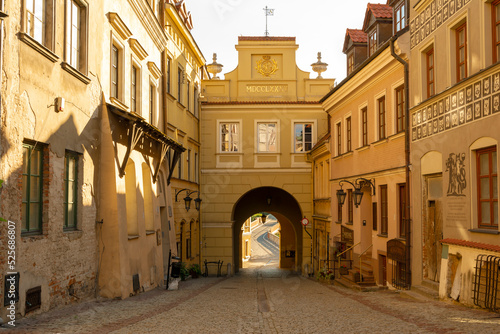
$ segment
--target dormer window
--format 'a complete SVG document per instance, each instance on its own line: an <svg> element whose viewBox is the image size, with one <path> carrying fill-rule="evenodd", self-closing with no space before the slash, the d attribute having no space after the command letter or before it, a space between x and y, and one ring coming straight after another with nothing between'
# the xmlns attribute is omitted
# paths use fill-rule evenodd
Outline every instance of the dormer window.
<svg viewBox="0 0 500 334"><path fill-rule="evenodd" d="M400 2L402 3L397 4L394 8L394 33L396 33L403 29L406 25L405 8L405 1Z"/></svg>
<svg viewBox="0 0 500 334"><path fill-rule="evenodd" d="M370 56L374 54L377 49L377 33L376 29L375 29L371 31L368 36L368 56Z"/></svg>
<svg viewBox="0 0 500 334"><path fill-rule="evenodd" d="M353 72L354 68L354 52L351 52L347 57L347 75L348 75Z"/></svg>

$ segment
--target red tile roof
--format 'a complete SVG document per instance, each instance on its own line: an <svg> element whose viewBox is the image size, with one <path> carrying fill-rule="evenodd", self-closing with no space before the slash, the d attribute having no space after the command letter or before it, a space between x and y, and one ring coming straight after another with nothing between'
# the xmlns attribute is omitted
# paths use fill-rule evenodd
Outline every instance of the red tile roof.
<svg viewBox="0 0 500 334"><path fill-rule="evenodd" d="M239 36L238 39L238 41L295 41L296 39L296 37L279 37L259 36Z"/></svg>
<svg viewBox="0 0 500 334"><path fill-rule="evenodd" d="M370 2L367 6L367 11L371 9L372 14L377 18L392 18L393 11L392 7L386 4L370 4Z"/></svg>
<svg viewBox="0 0 500 334"><path fill-rule="evenodd" d="M366 43L367 41L367 35L363 30L357 29L347 29L346 32L346 36L349 35L351 39L354 43Z"/></svg>
<svg viewBox="0 0 500 334"><path fill-rule="evenodd" d="M500 252L500 245L493 245L475 242L456 239L443 239L440 243L446 244L455 245L474 248L480 249L497 252Z"/></svg>

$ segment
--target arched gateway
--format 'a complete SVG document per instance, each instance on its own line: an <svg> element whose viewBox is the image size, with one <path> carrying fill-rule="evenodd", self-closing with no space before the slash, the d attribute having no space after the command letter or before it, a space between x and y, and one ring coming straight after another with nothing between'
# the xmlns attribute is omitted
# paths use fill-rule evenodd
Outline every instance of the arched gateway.
<svg viewBox="0 0 500 334"><path fill-rule="evenodd" d="M327 115L319 102L334 83L334 79L310 78L309 72L300 70L296 64L296 51L298 47L294 37L257 37L239 36L236 47L239 61L237 67L220 79L216 77L202 81L202 102L200 115L201 145L201 190L202 258L214 262L223 261L222 274L226 274L229 268L233 274L241 267L241 251L247 247L242 247L241 228L247 218L257 213L266 212L273 214L281 224L280 241L280 267L293 269L304 274L311 261L311 240L300 225L300 220L305 216L312 221L312 203L311 164L307 155L318 139L328 131ZM214 62L208 66L208 71L216 75L221 69L221 65L216 62L225 60L221 57L218 61L214 56ZM215 273L212 266L208 274Z"/></svg>
<svg viewBox="0 0 500 334"><path fill-rule="evenodd" d="M236 273L241 267L241 261L242 257L241 250L241 243L242 227L246 219L258 212L263 212L270 213L276 217L281 225L280 238L280 268L284 268L298 270L302 267L302 226L300 222L302 216L302 212L298 202L292 195L281 189L274 187L259 187L246 192L235 204L233 210L233 259Z"/></svg>

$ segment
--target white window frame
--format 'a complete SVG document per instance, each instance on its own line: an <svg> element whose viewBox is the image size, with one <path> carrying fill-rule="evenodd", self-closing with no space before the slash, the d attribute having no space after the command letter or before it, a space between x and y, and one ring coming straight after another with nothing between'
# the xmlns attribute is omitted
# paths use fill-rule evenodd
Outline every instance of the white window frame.
<svg viewBox="0 0 500 334"><path fill-rule="evenodd" d="M243 137L243 133L242 120L218 120L217 123L217 153L226 154L237 154L242 153L241 140ZM238 132L239 132L237 140L238 144L238 150L236 151L223 151L222 148L222 137L221 128L222 124L226 124L227 123L236 124L238 128Z"/></svg>
<svg viewBox="0 0 500 334"><path fill-rule="evenodd" d="M88 5L86 1L82 0L66 0L66 6L65 10L66 14L65 21L65 62L73 68L86 75L87 73L87 62L88 28ZM75 6L79 9L78 17L78 29L76 37L78 40L76 60L75 61L74 46L73 44L74 40L74 31L73 12Z"/></svg>
<svg viewBox="0 0 500 334"><path fill-rule="evenodd" d="M292 136L291 140L292 146L291 152L298 154L306 154L311 150L307 151L297 151L296 149L295 134L295 125L298 124L312 124L311 141L311 148L315 146L316 140L316 135L317 121L315 120L293 120L292 124L292 128L291 130Z"/></svg>
<svg viewBox="0 0 500 334"><path fill-rule="evenodd" d="M280 152L279 142L280 124L279 120L255 120L255 130L256 138L255 143L256 141L255 152L258 153L266 153L275 154L279 152ZM264 124L268 125L271 124L275 124L275 144L276 150L272 151L268 150L269 149L261 151L260 148L259 125L262 125L260 124ZM266 142L266 147L268 143L269 142Z"/></svg>

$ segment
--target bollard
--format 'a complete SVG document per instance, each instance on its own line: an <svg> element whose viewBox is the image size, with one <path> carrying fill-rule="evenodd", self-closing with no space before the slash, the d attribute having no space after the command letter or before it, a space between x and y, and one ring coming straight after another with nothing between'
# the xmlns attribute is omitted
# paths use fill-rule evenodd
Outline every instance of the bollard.
<svg viewBox="0 0 500 334"><path fill-rule="evenodd" d="M227 277L230 277L231 275L231 263L228 263L227 266Z"/></svg>

